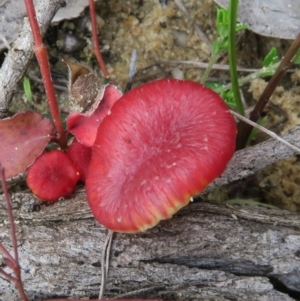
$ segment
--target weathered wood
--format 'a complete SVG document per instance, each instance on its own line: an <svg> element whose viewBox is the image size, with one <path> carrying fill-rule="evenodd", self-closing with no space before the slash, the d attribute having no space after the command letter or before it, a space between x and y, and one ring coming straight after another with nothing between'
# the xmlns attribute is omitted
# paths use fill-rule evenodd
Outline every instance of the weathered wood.
<svg viewBox="0 0 300 301"><path fill-rule="evenodd" d="M217 187L243 179L251 175L254 175L257 171L277 162L279 162L298 154L290 148L283 144L279 141L274 139L270 139L251 147L237 151L229 163L224 173L207 187L206 191L210 191ZM284 134L281 138L295 146L300 146L300 126L298 126Z"/></svg>
<svg viewBox="0 0 300 301"><path fill-rule="evenodd" d="M6 117L11 100L17 89L19 83L22 79L32 58L34 53L33 48L33 38L28 20L26 19L22 30L19 36L13 44L10 50L7 54L4 62L1 67L0 72L0 119ZM44 35L53 17L57 11L62 5L65 2L61 0L41 0L37 2L36 13L42 35Z"/></svg>
<svg viewBox="0 0 300 301"><path fill-rule="evenodd" d="M300 220L299 215L281 210L274 210L258 207L229 206L213 203L196 202L191 204L179 212L173 219L162 222L155 228L140 234L115 234L112 247L110 267L105 297L115 297L122 294L131 297L163 298L169 300L292 300L292 298L273 287L272 283L283 284L294 290L295 295L300 293ZM62 297L66 296L79 297L97 296L100 284L101 269L100 264L101 250L107 231L93 219L86 202L84 192L78 192L72 199L49 205L41 204L29 194L13 194L14 212L17 222L20 258L26 290L31 300L41 300L52 297ZM6 246L10 245L9 230L3 200L0 201L1 239ZM19 300L12 285L0 277L0 300Z"/></svg>
<svg viewBox="0 0 300 301"><path fill-rule="evenodd" d="M278 287L284 287L295 296L300 296L300 232L300 220L299 215L280 210L268 210L264 208L228 206L210 203L194 203L182 210L173 218L144 233L134 235L116 234L112 247L112 255L106 293L106 297L114 297L125 293L127 297L157 297L172 300L293 300L287 295L278 291ZM15 194L13 198L14 212L18 225L19 250L25 288L31 300L42 300L46 298L67 296L80 297L97 296L100 284L100 258L106 230L95 222L86 203L84 193L77 193L73 199L46 206L42 205L29 194ZM273 163L293 155L292 151L274 141L268 141L258 147L239 152L235 156L223 176L212 185L219 185L243 178L266 165ZM28 24L25 24L23 32L10 51L0 72L0 83L2 94L0 98L0 117L5 116L11 98L15 91L16 84L22 77L33 53L31 34ZM46 30L52 16L60 4L60 0L41 1L37 10L38 19L43 20L42 33ZM10 245L9 229L3 199L0 195L0 239L6 246ZM11 301L19 300L16 290L10 283L0 277L0 300ZM289 141L299 145L299 128L285 137Z"/></svg>

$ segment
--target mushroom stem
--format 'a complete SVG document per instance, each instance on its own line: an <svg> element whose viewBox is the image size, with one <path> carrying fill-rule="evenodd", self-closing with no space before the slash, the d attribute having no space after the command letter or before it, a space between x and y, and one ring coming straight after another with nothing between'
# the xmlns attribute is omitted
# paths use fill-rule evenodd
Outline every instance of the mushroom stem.
<svg viewBox="0 0 300 301"><path fill-rule="evenodd" d="M109 261L111 246L113 235L114 232L112 230L108 230L107 236L105 241L102 253L101 262L101 271L102 269L101 278L101 284L99 294L99 299L102 299L104 294L105 287L108 271L109 265Z"/></svg>

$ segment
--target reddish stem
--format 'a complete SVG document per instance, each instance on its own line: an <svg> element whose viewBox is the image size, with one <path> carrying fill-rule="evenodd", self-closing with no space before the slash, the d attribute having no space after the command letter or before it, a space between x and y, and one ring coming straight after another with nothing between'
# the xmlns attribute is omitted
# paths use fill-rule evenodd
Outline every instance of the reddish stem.
<svg viewBox="0 0 300 301"><path fill-rule="evenodd" d="M16 282L16 278L13 277L4 271L5 270L0 269L0 274L1 274L7 279L15 283Z"/></svg>
<svg viewBox="0 0 300 301"><path fill-rule="evenodd" d="M52 118L59 136L58 138L58 142L61 148L66 150L67 146L67 138L63 128L61 118L59 112L57 101L52 81L51 76L46 49L42 41L42 40L37 20L34 7L32 0L25 0L26 8L35 44L34 49L35 54L37 58L40 68L43 80Z"/></svg>
<svg viewBox="0 0 300 301"><path fill-rule="evenodd" d="M2 243L0 243L0 250L3 254L3 255L9 259L10 261L14 261L14 259L10 254L7 249L6 249Z"/></svg>
<svg viewBox="0 0 300 301"><path fill-rule="evenodd" d="M13 272L15 274L15 278L9 275L1 269L1 273L14 282L19 292L20 296L23 301L28 301L28 299L24 290L22 281L21 276L21 271L19 263L18 251L17 244L16 231L12 209L10 196L8 192L8 189L5 178L5 174L4 167L3 167L0 162L0 178L6 203L8 219L9 219L11 234L11 238L13 246L14 253L14 257L13 259L11 255L7 257L14 263Z"/></svg>
<svg viewBox="0 0 300 301"><path fill-rule="evenodd" d="M96 16L96 12L94 0L89 0L89 4L90 16L92 28L93 48L94 55L96 56L98 62L103 73L106 78L109 78L109 74L104 61L101 53L99 49L99 43L97 27Z"/></svg>
<svg viewBox="0 0 300 301"><path fill-rule="evenodd" d="M265 89L261 95L256 105L253 110L250 114L250 121L257 122L270 98L277 86L279 82L285 74L288 69L292 63L292 61L296 53L300 46L300 33L299 33L289 48L286 54L282 60L276 71L268 83ZM244 148L253 128L251 125L244 123L240 123L238 131L237 140L237 150Z"/></svg>

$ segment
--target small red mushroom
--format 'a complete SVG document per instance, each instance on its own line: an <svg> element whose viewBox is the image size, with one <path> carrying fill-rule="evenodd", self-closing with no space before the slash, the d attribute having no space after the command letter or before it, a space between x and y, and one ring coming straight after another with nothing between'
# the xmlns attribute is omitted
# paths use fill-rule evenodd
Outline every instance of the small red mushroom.
<svg viewBox="0 0 300 301"><path fill-rule="evenodd" d="M108 229L119 232L136 232L143 231L156 225L160 220L169 218L181 208L189 203L190 198L204 190L209 183L222 174L235 149L236 124L225 103L215 92L197 83L170 79L162 79L142 85L132 90L120 98L111 109L111 114L106 117L99 128L95 142L86 182L86 186L88 201L95 218Z"/></svg>
<svg viewBox="0 0 300 301"><path fill-rule="evenodd" d="M86 175L91 158L92 153L92 149L89 147L87 147L82 144L75 138L74 139L72 143L69 147L67 153L67 154L73 163L77 168L79 170L80 176L80 180L85 183Z"/></svg>
<svg viewBox="0 0 300 301"><path fill-rule="evenodd" d="M120 91L116 87L111 85L107 85L103 90L103 94L99 94L90 110L84 113L75 112L69 115L66 121L67 123L67 131L73 134L80 143L87 147L92 147L94 143L99 126L104 118L110 113L110 109L114 104L122 95Z"/></svg>
<svg viewBox="0 0 300 301"><path fill-rule="evenodd" d="M28 174L26 182L28 186L38 198L47 201L55 201L62 197L66 197L72 193L80 176L78 169L76 168L67 154L59 150L55 150L43 153L42 155L38 157L34 163L28 168Z"/></svg>

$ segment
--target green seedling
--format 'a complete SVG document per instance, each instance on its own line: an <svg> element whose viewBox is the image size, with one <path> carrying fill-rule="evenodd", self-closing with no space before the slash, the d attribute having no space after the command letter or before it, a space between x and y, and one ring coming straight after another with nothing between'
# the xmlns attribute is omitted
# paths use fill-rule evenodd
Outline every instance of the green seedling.
<svg viewBox="0 0 300 301"><path fill-rule="evenodd" d="M26 75L23 80L23 86L26 98L26 102L27 101L31 102L32 100L32 95L31 84L29 79Z"/></svg>
<svg viewBox="0 0 300 301"><path fill-rule="evenodd" d="M213 49L211 59L210 59L208 68L205 71L200 81L203 85L206 81L208 76L211 71L213 66L217 61L219 58L221 53L225 51L228 51L229 39L229 9L217 8L216 27L218 36L216 40L212 42L212 47ZM248 28L248 26L244 24L238 23L236 26L236 32Z"/></svg>
<svg viewBox="0 0 300 301"><path fill-rule="evenodd" d="M263 61L263 65L262 72L260 75L260 77L266 77L273 76L275 70L276 69L272 68L275 64L277 66L279 62L278 50L274 47L272 47L268 54L265 57Z"/></svg>
<svg viewBox="0 0 300 301"><path fill-rule="evenodd" d="M300 49L298 49L293 60L293 63L297 65L300 65Z"/></svg>
<svg viewBox="0 0 300 301"><path fill-rule="evenodd" d="M217 16L216 23L218 36L217 40L212 43L213 49L213 53L217 55L218 55L223 51L228 51L229 41L229 9L227 9L217 8ZM249 28L246 24L238 23L236 25L236 32L240 31L241 30Z"/></svg>
<svg viewBox="0 0 300 301"><path fill-rule="evenodd" d="M265 57L263 61L263 66L266 67L267 67L278 62L279 61L278 56L278 50L274 47L272 47L268 54Z"/></svg>
<svg viewBox="0 0 300 301"><path fill-rule="evenodd" d="M62 113L60 113L60 117L62 121L63 129L66 130L67 128L66 119L67 121L68 114ZM46 113L42 115L44 116L44 117L48 119L52 120L52 117L50 113Z"/></svg>
<svg viewBox="0 0 300 301"><path fill-rule="evenodd" d="M238 81L238 86L242 86L244 84L249 82L254 79L261 77L261 78L266 77L272 76L279 65L279 58L277 49L274 46L270 51L265 57L263 61L263 67L256 72L252 73L247 76L239 78ZM206 83L205 85L220 94L220 95L231 108L236 108L236 104L233 93L232 88L232 82L225 85L220 82L215 82L213 83ZM299 61L300 65L300 51L298 56L295 57L295 61Z"/></svg>
<svg viewBox="0 0 300 301"><path fill-rule="evenodd" d="M259 130L258 128L253 128L247 142L246 147L249 146L250 146L251 141L255 138L256 135L258 134ZM262 126L264 126L266 122L267 118L266 116L264 117L259 119L257 123Z"/></svg>
<svg viewBox="0 0 300 301"><path fill-rule="evenodd" d="M281 61L279 58L278 51L274 46L265 57L263 61L263 65L262 68L246 76L238 78L238 87L248 83L253 80L259 78L263 78L273 76ZM227 104L233 108L237 107L236 106L236 102L234 100L232 89L232 83L225 84L225 85L219 82L213 83L206 83L205 85L209 87L215 91L220 94L220 96L224 99ZM292 62L297 65L300 65L300 50L298 50Z"/></svg>
<svg viewBox="0 0 300 301"><path fill-rule="evenodd" d="M232 89L227 90L223 89L223 85L224 86L221 82L208 82L204 85L211 89L218 92L219 94L229 107L234 108L232 109L236 108L236 103L234 99L234 95Z"/></svg>
<svg viewBox="0 0 300 301"><path fill-rule="evenodd" d="M233 84L230 91L222 90L224 91L218 91L222 97L224 97L229 106L235 107L239 114L244 115L244 108L241 99L239 90L238 81L236 59L236 51L235 47L236 41L235 37L237 32L243 29L247 29L249 27L247 25L239 23L237 25L237 16L238 0L231 0L228 9L217 8L217 12L216 25L218 37L212 44L213 49L212 56L210 60L208 68L205 71L202 77L200 82L204 84L213 66L217 61L221 53L225 51L228 52L229 57L230 71L231 81Z"/></svg>
<svg viewBox="0 0 300 301"><path fill-rule="evenodd" d="M232 199L225 201L226 204L231 205L243 205L254 206L258 206L267 208L272 209L278 209L278 207L268 204L263 203L256 201L253 199L243 199L235 198L237 199Z"/></svg>

